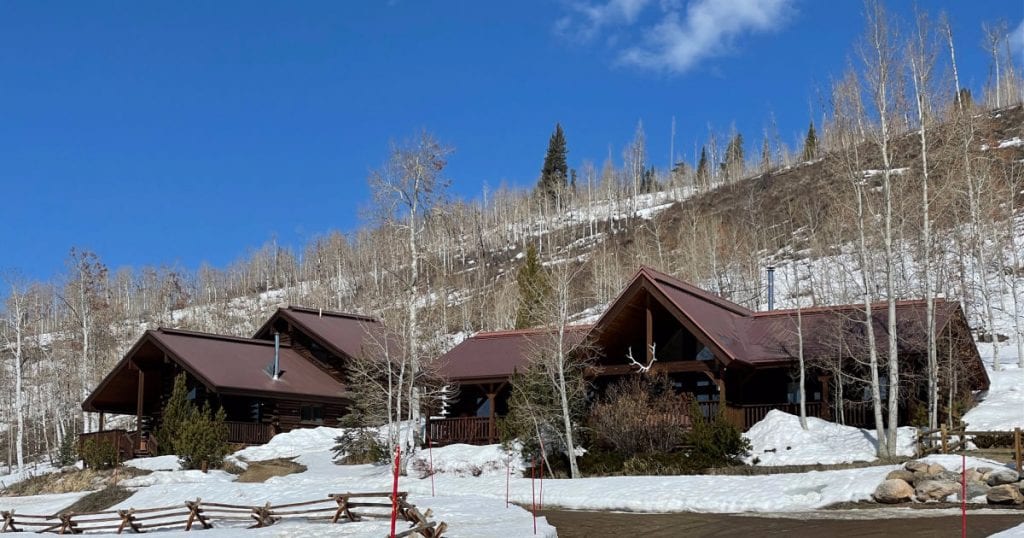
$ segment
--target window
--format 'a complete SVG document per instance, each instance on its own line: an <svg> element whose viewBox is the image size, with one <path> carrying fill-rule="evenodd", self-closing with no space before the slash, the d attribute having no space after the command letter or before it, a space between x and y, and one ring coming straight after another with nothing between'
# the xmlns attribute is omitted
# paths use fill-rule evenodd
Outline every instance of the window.
<svg viewBox="0 0 1024 538"><path fill-rule="evenodd" d="M696 356L696 360L701 361L710 361L714 359L714 355L712 351L705 345L701 350Z"/></svg>
<svg viewBox="0 0 1024 538"><path fill-rule="evenodd" d="M300 411L300 418L302 422L323 423L323 405L302 405Z"/></svg>

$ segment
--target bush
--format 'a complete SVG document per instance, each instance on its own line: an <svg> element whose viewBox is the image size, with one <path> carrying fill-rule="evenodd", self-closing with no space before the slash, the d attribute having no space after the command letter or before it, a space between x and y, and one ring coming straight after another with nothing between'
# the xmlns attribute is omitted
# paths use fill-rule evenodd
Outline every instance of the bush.
<svg viewBox="0 0 1024 538"><path fill-rule="evenodd" d="M228 452L228 432L225 422L225 411L220 407L214 414L207 403L201 410L192 407L190 419L182 424L179 430L179 437L174 441L174 446L182 466L186 469L197 469L203 467L204 461L209 468L217 468L221 466L224 458Z"/></svg>
<svg viewBox="0 0 1024 538"><path fill-rule="evenodd" d="M58 449L57 460L58 464L62 467L65 467L76 464L78 458L76 437L69 435L65 435Z"/></svg>
<svg viewBox="0 0 1024 538"><path fill-rule="evenodd" d="M352 428L344 431L340 436L336 437L333 449L335 463L342 464L387 464L390 460L390 450L379 438L375 430L368 428Z"/></svg>
<svg viewBox="0 0 1024 538"><path fill-rule="evenodd" d="M182 430L191 418L195 407L188 399L188 393L185 373L180 373L175 377L171 394L161 413L161 424L155 435L160 452L164 455L173 454L179 454L176 444L181 437Z"/></svg>
<svg viewBox="0 0 1024 538"><path fill-rule="evenodd" d="M1008 448L1013 447L1014 441L1014 437L1012 433L996 433L998 434L980 435L974 436L971 440L977 448L981 449L996 448Z"/></svg>
<svg viewBox="0 0 1024 538"><path fill-rule="evenodd" d="M623 472L628 475L669 475L692 474L699 472L704 468L701 464L702 458L693 455L680 452L673 453L652 453L635 455L624 462Z"/></svg>
<svg viewBox="0 0 1024 538"><path fill-rule="evenodd" d="M578 464L581 472L586 476L611 475L622 474L626 458L618 452L595 448L590 450L579 459Z"/></svg>
<svg viewBox="0 0 1024 538"><path fill-rule="evenodd" d="M118 454L115 445L108 441L99 441L91 439L86 441L82 448L82 458L86 466L97 470L113 468L117 461Z"/></svg>
<svg viewBox="0 0 1024 538"><path fill-rule="evenodd" d="M727 421L720 412L710 419L704 417L697 403L693 402L690 412L692 419L692 426L686 437L687 444L691 447L689 453L693 464L700 464L701 468L741 464L744 456L748 455L751 448L750 441L743 437L739 429Z"/></svg>
<svg viewBox="0 0 1024 538"><path fill-rule="evenodd" d="M610 386L606 394L591 410L589 424L598 445L618 452L626 459L641 454L678 451L684 443L686 434L682 420L688 412L686 400L677 394L667 375L655 376L632 376Z"/></svg>

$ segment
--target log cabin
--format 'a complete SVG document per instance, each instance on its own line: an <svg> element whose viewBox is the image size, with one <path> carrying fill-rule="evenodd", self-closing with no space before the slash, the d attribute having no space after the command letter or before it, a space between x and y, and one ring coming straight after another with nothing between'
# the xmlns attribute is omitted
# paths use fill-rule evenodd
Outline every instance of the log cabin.
<svg viewBox="0 0 1024 538"><path fill-rule="evenodd" d="M91 439L113 443L122 458L158 454L154 432L159 427L162 409L169 398L175 377L180 373L185 373L189 399L200 405L204 402L225 409L230 442L249 445L266 443L274 434L298 428L335 425L347 411L350 403L344 365L384 331L382 324L372 317L289 306L278 309L259 329L252 338L245 338L163 328L146 331L82 404L83 411L99 413L99 431L81 434L79 444ZM106 428L106 415L134 415L136 427L132 430Z"/></svg>
<svg viewBox="0 0 1024 538"><path fill-rule="evenodd" d="M861 427L873 427L873 409L863 382L867 355L865 305L844 305L786 310L754 311L653 269L642 266L594 325L574 326L567 332L578 359L589 362L588 375L594 398L615 381L631 375L666 374L681 397L694 400L705 417L717 412L745 431L774 409L798 414L798 359L801 340L806 364L806 407L808 415ZM446 406L446 416L432 418L426 429L432 444L497 442L496 420L507 413L513 375L528 368L541 340L550 337L551 329L477 333L440 358L440 371L448 382L458 387L457 398ZM990 383L960 304L937 298L935 312L938 355L945 365L941 394L955 393L954 407L970 400L974 391L987 390ZM924 301L899 301L896 310L901 382L900 425L909 423L927 397L927 383L921 380L927 362L926 313ZM887 312L885 304L876 304L871 312L877 351L883 362L887 352ZM942 413L951 412L946 400Z"/></svg>

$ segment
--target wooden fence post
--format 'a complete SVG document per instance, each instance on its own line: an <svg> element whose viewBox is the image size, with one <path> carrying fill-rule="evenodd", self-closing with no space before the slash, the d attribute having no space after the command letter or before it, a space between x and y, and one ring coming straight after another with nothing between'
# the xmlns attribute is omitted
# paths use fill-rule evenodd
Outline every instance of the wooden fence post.
<svg viewBox="0 0 1024 538"><path fill-rule="evenodd" d="M941 445L942 453L946 455L948 448L947 440L948 434L947 427L944 423L941 427Z"/></svg>
<svg viewBox="0 0 1024 538"><path fill-rule="evenodd" d="M1022 446L1022 431L1020 427L1014 429L1014 448L1016 468L1019 475L1024 469L1021 464L1024 463L1024 446Z"/></svg>
<svg viewBox="0 0 1024 538"><path fill-rule="evenodd" d="M15 526L14 515L14 511L5 511L0 514L3 518L3 525L1 529L0 527L0 532L20 532Z"/></svg>

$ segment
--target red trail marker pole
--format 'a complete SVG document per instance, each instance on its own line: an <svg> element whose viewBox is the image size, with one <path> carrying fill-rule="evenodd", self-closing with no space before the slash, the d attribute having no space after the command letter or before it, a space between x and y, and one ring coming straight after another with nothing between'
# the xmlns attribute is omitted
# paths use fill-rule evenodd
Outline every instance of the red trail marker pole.
<svg viewBox="0 0 1024 538"><path fill-rule="evenodd" d="M533 526L533 531L536 536L537 528L536 512L537 508L536 497L535 479L536 458L534 457L531 462L531 480L532 502Z"/></svg>
<svg viewBox="0 0 1024 538"><path fill-rule="evenodd" d="M962 453L962 489L961 493L962 523L962 538L966 538L967 534L966 505L966 496L967 492L966 477L966 455Z"/></svg>
<svg viewBox="0 0 1024 538"><path fill-rule="evenodd" d="M435 486L434 471L432 459L432 440L429 436L429 431L427 436L428 446L429 466L430 472L432 497L436 496L435 495Z"/></svg>
<svg viewBox="0 0 1024 538"><path fill-rule="evenodd" d="M393 480L392 499L391 530L390 534L391 538L395 538L396 531L397 513L398 506L397 499L398 492L399 472L401 453L401 447L396 445L394 463Z"/></svg>

